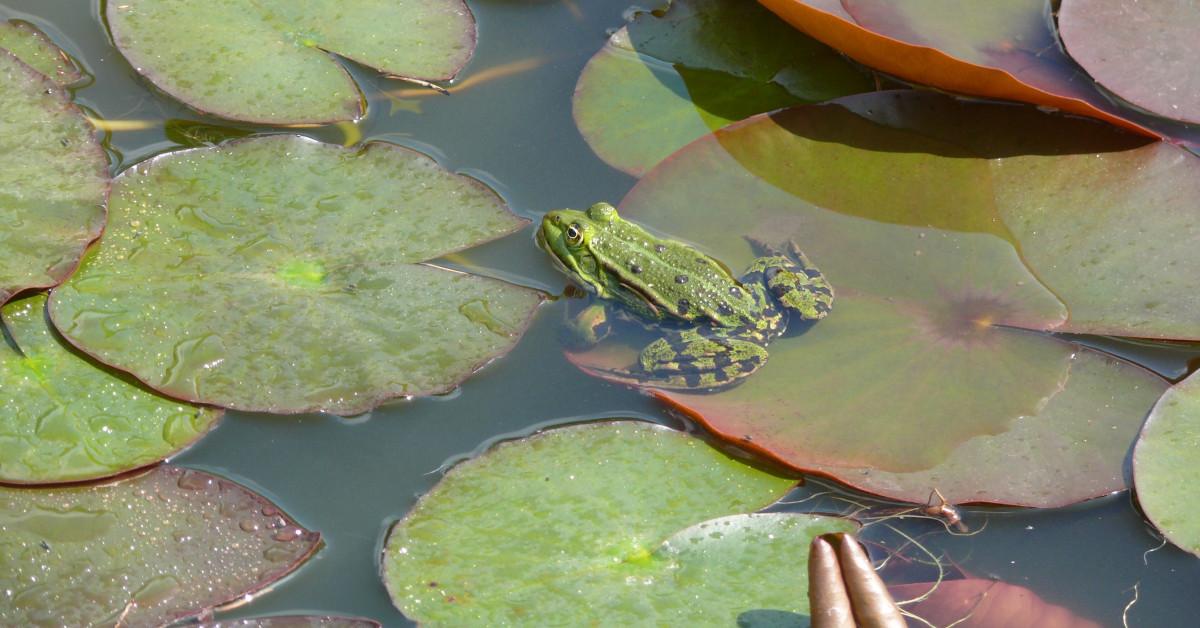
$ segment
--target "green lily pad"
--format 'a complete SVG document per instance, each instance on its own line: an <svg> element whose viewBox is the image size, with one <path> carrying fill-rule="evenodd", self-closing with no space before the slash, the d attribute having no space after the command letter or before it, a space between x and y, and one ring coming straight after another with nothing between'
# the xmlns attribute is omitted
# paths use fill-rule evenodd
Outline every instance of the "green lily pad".
<svg viewBox="0 0 1200 628"><path fill-rule="evenodd" d="M100 234L104 223L104 205L108 186L107 159L85 118L58 85L5 51L0 49L0 136L0 247L5 252L0 261L0 304L22 290L57 285L74 269L86 245Z"/></svg>
<svg viewBox="0 0 1200 628"><path fill-rule="evenodd" d="M299 2L288 0L213 0L199 3L186 0L127 0L107 4L106 16L115 44L136 69L161 89L196 109L229 118L273 124L319 123L355 119L363 114L363 98L347 71L332 57L332 53L392 75L428 81L450 80L470 58L475 44L475 19L462 0L334 0Z"/></svg>
<svg viewBox="0 0 1200 628"><path fill-rule="evenodd" d="M1097 81L1127 101L1161 116L1195 124L1200 122L1200 78L1194 70L1194 48L1191 37L1200 27L1200 14L1194 3L1177 1L1133 2L1126 0L1064 0L1058 12L1059 32L1069 54Z"/></svg>
<svg viewBox="0 0 1200 628"><path fill-rule="evenodd" d="M17 348L0 345L0 390L4 390L4 414L0 418L0 483L47 483L96 479L157 462L192 444L211 429L222 416L219 410L196 407L155 395L95 365L69 350L49 327L45 317L46 296L38 295L12 301L0 309L4 325Z"/></svg>
<svg viewBox="0 0 1200 628"><path fill-rule="evenodd" d="M634 422L610 422L561 428L498 446L482 456L454 467L389 533L383 555L382 576L395 604L413 621L452 625L650 623L674 625L721 622L732 625L742 611L764 608L807 613L805 561L811 537L827 532L856 530L855 523L839 518L791 514L744 514L780 498L794 482L747 466L680 432Z"/></svg>
<svg viewBox="0 0 1200 628"><path fill-rule="evenodd" d="M68 85L83 79L83 73L77 65L41 31L31 24L20 20L0 21L0 49L5 49L17 56L23 62L60 85Z"/></svg>
<svg viewBox="0 0 1200 628"><path fill-rule="evenodd" d="M951 492L953 500L1058 505L1123 488L1119 467L1133 435L1164 383L1144 371L1043 332L1064 330L1171 336L1200 331L1200 309L1188 306L1200 289L1200 252L1182 218L1190 213L1189 197L1162 191L1191 189L1198 177L1196 157L1169 145L1139 145L1097 124L1006 106L959 103L937 95L902 92L853 96L829 105L805 106L747 120L692 144L644 177L620 206L624 215L698 244L734 268L748 267L753 255L745 235L779 246L793 239L825 273L839 294L832 314L800 335L773 342L768 363L741 386L711 394L659 393L723 436L800 468L834 475L841 481L908 501L924 501L933 487ZM569 356L591 372L619 379L639 346L606 348ZM1030 456L1029 438L1037 437L1055 456ZM1106 249L1111 259L1087 255L1080 263L1080 249ZM1162 308L1139 307L1150 296L1163 300ZM1146 240L1129 232L1130 225L1157 236ZM1085 195L1100 212L1082 212ZM1014 472L1010 460L1034 458ZM992 455L979 450L984 442L1001 449Z"/></svg>
<svg viewBox="0 0 1200 628"><path fill-rule="evenodd" d="M836 52L797 31L760 6L734 0L675 0L665 13L639 12L629 24L616 32L586 66L577 84L572 108L578 127L591 147L607 163L630 174L641 175L672 152L712 130L754 114L795 104L816 102L872 89L871 81Z"/></svg>
<svg viewBox="0 0 1200 628"><path fill-rule="evenodd" d="M103 362L123 369L171 397L233 408L287 413L319 410L344 414L366 411L389 398L442 393L515 344L542 298L539 293L499 281L444 270L418 263L502 235L523 225L491 190L474 180L447 172L423 155L391 144L375 143L349 150L295 136L272 136L165 154L124 172L114 183L105 237L86 257L79 271L52 295L50 309L55 324L71 342Z"/></svg>
<svg viewBox="0 0 1200 628"><path fill-rule="evenodd" d="M1196 519L1197 503L1200 497L1200 452L1195 445L1200 439L1200 377L1192 375L1166 392L1158 402L1142 430L1133 454L1133 473L1138 501L1143 511L1158 530L1175 545L1191 553L1200 555L1200 522Z"/></svg>
<svg viewBox="0 0 1200 628"><path fill-rule="evenodd" d="M264 498L239 485L205 473L162 465L144 474L101 485L38 489L0 487L0 625L167 625L260 591L297 568L320 547L320 534L306 530Z"/></svg>

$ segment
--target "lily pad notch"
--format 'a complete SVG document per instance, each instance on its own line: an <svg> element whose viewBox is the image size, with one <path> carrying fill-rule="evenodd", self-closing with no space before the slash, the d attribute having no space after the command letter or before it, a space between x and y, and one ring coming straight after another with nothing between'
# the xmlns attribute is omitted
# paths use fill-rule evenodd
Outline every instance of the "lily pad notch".
<svg viewBox="0 0 1200 628"><path fill-rule="evenodd" d="M197 110L230 119L267 124L321 124L360 119L364 113L364 97L345 67L331 56L336 55L377 70L389 76L429 84L453 79L472 56L476 41L475 19L463 0L316 0L300 3L293 0L125 0L107 3L106 16L114 44L136 70L160 89Z"/></svg>

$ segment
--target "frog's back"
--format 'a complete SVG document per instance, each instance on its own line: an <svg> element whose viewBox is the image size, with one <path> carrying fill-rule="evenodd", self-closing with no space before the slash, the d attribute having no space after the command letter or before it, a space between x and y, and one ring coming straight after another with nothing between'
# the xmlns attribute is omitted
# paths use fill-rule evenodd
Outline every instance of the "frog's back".
<svg viewBox="0 0 1200 628"><path fill-rule="evenodd" d="M752 311L757 307L753 297L720 261L683 242L659 238L635 224L621 220L608 224L599 246L605 250L605 264L613 266L609 271L620 277L622 283L660 310L664 318L674 318L686 321L708 321L724 326L744 324L737 313Z"/></svg>

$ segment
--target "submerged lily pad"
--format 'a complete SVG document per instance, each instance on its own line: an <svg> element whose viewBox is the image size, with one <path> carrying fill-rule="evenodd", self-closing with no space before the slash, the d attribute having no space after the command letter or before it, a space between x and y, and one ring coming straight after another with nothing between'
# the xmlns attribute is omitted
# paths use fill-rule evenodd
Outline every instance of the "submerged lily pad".
<svg viewBox="0 0 1200 628"><path fill-rule="evenodd" d="M104 204L108 186L107 159L84 116L69 101L68 96L57 84L0 48L0 137L0 250L0 304L21 290L57 285L73 270L87 244L98 236L104 224Z"/></svg>
<svg viewBox="0 0 1200 628"><path fill-rule="evenodd" d="M382 624L374 620L356 617L336 616L277 615L272 616L200 623L195 628L377 628Z"/></svg>
<svg viewBox="0 0 1200 628"><path fill-rule="evenodd" d="M795 30L760 6L736 0L676 0L662 16L649 12L638 13L629 25L617 31L586 66L576 87L572 110L581 132L595 152L610 165L638 176L679 148L710 131L754 114L800 103L816 102L871 89L870 81L839 54Z"/></svg>
<svg viewBox="0 0 1200 628"><path fill-rule="evenodd" d="M1192 123L1200 123L1200 75L1195 70L1194 34L1200 27L1200 12L1192 1L1131 2L1127 0L1064 0L1058 12L1059 31L1068 52L1097 81L1127 101L1162 116Z"/></svg>
<svg viewBox="0 0 1200 628"><path fill-rule="evenodd" d="M1192 375L1165 393L1158 402L1142 430L1133 454L1133 472L1138 502L1148 518L1167 539L1184 550L1200 556L1200 521L1196 516L1200 495L1200 450L1196 447L1200 439L1200 376Z"/></svg>
<svg viewBox="0 0 1200 628"><path fill-rule="evenodd" d="M0 21L0 49L5 49L17 56L23 62L60 85L69 85L83 78L83 73L77 65L41 31L31 24L20 20Z"/></svg>
<svg viewBox="0 0 1200 628"><path fill-rule="evenodd" d="M306 530L264 498L239 485L205 473L162 465L144 474L102 485L41 489L0 488L0 625L167 625L261 590L294 570L320 546L320 534Z"/></svg>
<svg viewBox="0 0 1200 628"><path fill-rule="evenodd" d="M890 586L889 590L897 600L912 600L904 609L922 619L929 625L965 628L997 628L1015 626L1036 626L1042 628L1101 628L1099 623L1079 616L1067 608L1050 603L1028 588L991 579L968 578L936 582L914 583Z"/></svg>
<svg viewBox="0 0 1200 628"><path fill-rule="evenodd" d="M934 487L951 492L952 500L1057 505L1123 488L1120 468L1132 435L1164 383L1141 369L1043 333L1052 329L1185 337L1200 333L1200 253L1183 218L1190 210L1188 195L1162 192L1191 189L1200 175L1195 157L1171 145L1130 146L1129 139L1086 121L1056 118L1014 107L959 103L937 95L902 93L857 95L830 105L799 107L733 125L689 146L646 176L622 203L622 212L668 234L697 242L735 269L747 266L753 256L746 235L778 245L794 239L839 291L832 315L798 336L774 341L767 366L737 387L712 394L657 393L698 417L717 433L800 468L831 474L845 482L900 499L923 502ZM601 375L629 365L633 350L609 347L571 357ZM1030 456L1030 437L1055 450L1053 456ZM1158 235L1148 241L1130 235L1130 224ZM1161 309L1139 307L1149 297L1163 300ZM977 451L983 442L1001 449L990 456ZM1017 470L1010 460L1028 458Z"/></svg>
<svg viewBox="0 0 1200 628"><path fill-rule="evenodd" d="M858 526L846 519L796 514L736 514L758 509L781 497L794 482L749 467L682 433L641 423L615 422L561 428L498 446L482 456L454 467L389 533L383 556L383 578L395 604L413 621L451 625L554 624L591 625L734 623L739 614L752 608L807 613L805 562L811 537L827 532L852 531Z"/></svg>
<svg viewBox="0 0 1200 628"><path fill-rule="evenodd" d="M391 75L433 81L452 79L472 55L475 41L474 19L463 0L324 0L297 2L290 0L125 0L107 3L106 17L116 45L137 70L165 92L200 110L229 118L276 124L318 123L355 119L363 114L363 99L347 71L332 57L333 53Z"/></svg>
<svg viewBox="0 0 1200 628"><path fill-rule="evenodd" d="M196 407L155 395L95 365L69 350L48 326L44 310L47 297L38 295L12 301L0 310L3 324L15 346L0 346L0 401L5 409L0 419L0 482L35 483L76 481L104 477L157 462L198 440L216 424L222 414L218 410Z"/></svg>
<svg viewBox="0 0 1200 628"><path fill-rule="evenodd" d="M326 411L347 414L365 411L392 397L442 393L515 344L541 299L539 293L491 279L442 270L417 263L508 233L522 225L493 192L475 180L447 172L422 154L382 142L351 150L294 136L272 136L165 154L124 172L115 180L106 235L86 257L79 271L52 295L50 310L56 325L71 342L106 363L130 372L151 386L173 397L239 409L279 412Z"/></svg>

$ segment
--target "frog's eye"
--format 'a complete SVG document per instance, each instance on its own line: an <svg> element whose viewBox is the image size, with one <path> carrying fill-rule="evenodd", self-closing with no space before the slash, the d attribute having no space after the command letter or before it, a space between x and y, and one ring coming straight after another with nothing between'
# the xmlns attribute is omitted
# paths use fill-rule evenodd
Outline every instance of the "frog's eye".
<svg viewBox="0 0 1200 628"><path fill-rule="evenodd" d="M582 232L578 224L571 224L565 231L565 236L567 244L571 246L578 246L582 241Z"/></svg>

